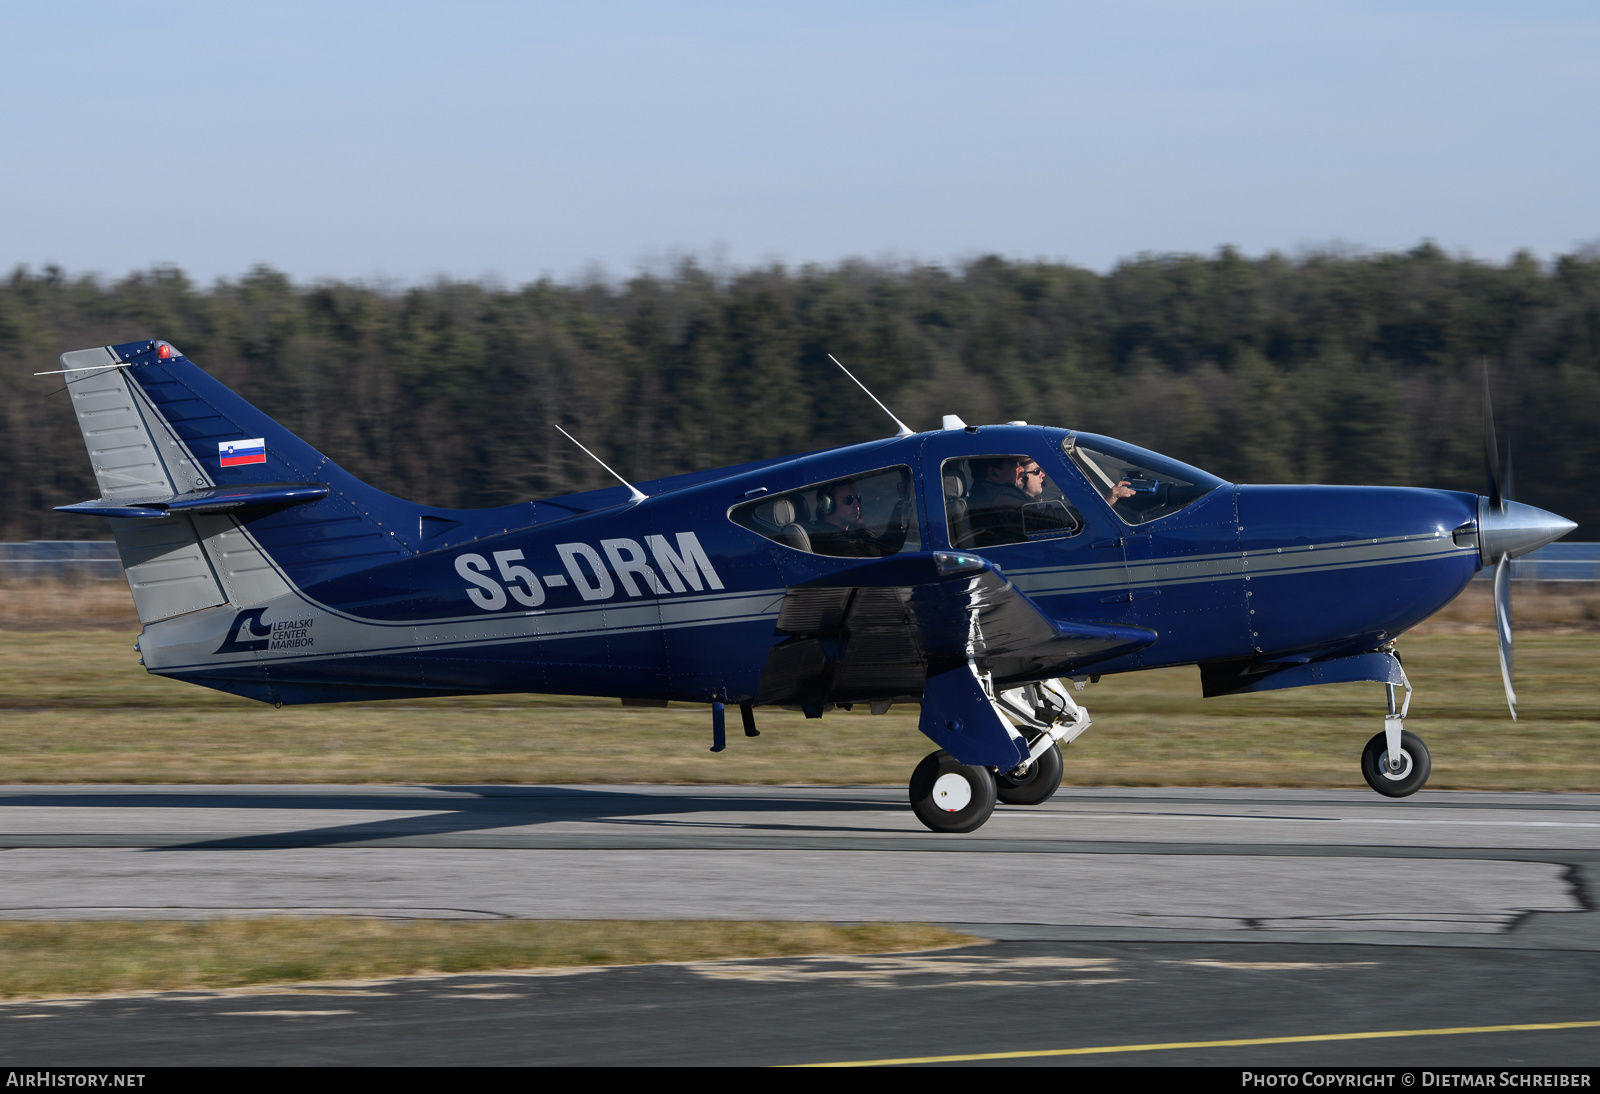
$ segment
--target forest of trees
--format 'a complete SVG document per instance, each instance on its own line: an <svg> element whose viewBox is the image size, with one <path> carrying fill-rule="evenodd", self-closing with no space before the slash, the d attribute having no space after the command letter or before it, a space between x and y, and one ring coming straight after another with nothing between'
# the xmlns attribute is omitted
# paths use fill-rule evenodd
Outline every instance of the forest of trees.
<svg viewBox="0 0 1600 1094"><path fill-rule="evenodd" d="M935 428L946 412L976 423L1021 419L1115 435L1189 461L1234 481L1403 484L1483 491L1481 412L1484 362L1489 366L1501 439L1514 445L1517 498L1579 520L1576 539L1600 539L1600 251L1586 251L1543 264L1523 254L1502 265L1470 261L1424 245L1406 253L1245 257L1228 248L1211 255L1139 256L1104 274L1061 264L982 258L957 269L862 263L715 274L693 263L618 283L534 283L517 289L452 281L402 290L343 283L297 284L267 268L201 289L177 270L160 268L112 283L20 269L0 284L0 539L105 538L103 523L49 509L98 495L60 377L35 377L68 349L162 337L354 473L393 494L439 506L482 507L603 485L606 477L547 424L559 421L625 475L640 479L887 436L893 427L826 359L833 352L913 429Z"/></svg>

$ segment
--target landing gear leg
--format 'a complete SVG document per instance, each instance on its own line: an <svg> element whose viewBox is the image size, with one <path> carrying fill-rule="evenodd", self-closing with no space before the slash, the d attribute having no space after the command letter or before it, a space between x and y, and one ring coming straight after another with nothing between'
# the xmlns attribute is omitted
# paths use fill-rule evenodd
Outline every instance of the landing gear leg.
<svg viewBox="0 0 1600 1094"><path fill-rule="evenodd" d="M1399 685L1404 687L1404 700L1399 699L1396 682L1385 684L1388 708L1384 731L1370 739L1362 752L1361 765L1363 777L1376 792L1389 797L1402 797L1412 795L1425 784L1431 772L1431 756L1421 739L1403 728L1412 692L1411 686L1402 671Z"/></svg>
<svg viewBox="0 0 1600 1094"><path fill-rule="evenodd" d="M1048 800L1059 788L1064 772L1064 762L1057 743L1069 743L1092 725L1087 713L1058 681L1052 680L1006 691L997 696L997 703L1011 720L1020 724L1028 737L1030 749L1027 761L1008 771L996 773L998 801L1016 805L1036 805Z"/></svg>

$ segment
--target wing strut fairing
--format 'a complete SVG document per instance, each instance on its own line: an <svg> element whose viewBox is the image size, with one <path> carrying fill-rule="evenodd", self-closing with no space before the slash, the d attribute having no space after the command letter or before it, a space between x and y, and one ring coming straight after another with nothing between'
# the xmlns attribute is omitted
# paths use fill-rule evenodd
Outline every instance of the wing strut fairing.
<svg viewBox="0 0 1600 1094"><path fill-rule="evenodd" d="M998 710L979 673L972 664L927 678L925 685L919 724L920 731L962 763L1008 771L1029 758L1030 744Z"/></svg>

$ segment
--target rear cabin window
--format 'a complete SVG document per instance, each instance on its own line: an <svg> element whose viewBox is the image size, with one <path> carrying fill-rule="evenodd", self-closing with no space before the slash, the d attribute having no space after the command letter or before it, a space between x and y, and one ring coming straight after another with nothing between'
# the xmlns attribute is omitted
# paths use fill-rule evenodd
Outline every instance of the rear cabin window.
<svg viewBox="0 0 1600 1094"><path fill-rule="evenodd" d="M946 460L941 466L950 544L957 548L978 548L1077 535L1084 527L1081 515L1030 455L1002 454Z"/></svg>
<svg viewBox="0 0 1600 1094"><path fill-rule="evenodd" d="M844 477L736 505L728 514L735 523L787 547L809 553L839 557L872 558L920 550L921 542L912 491L911 468L899 466Z"/></svg>

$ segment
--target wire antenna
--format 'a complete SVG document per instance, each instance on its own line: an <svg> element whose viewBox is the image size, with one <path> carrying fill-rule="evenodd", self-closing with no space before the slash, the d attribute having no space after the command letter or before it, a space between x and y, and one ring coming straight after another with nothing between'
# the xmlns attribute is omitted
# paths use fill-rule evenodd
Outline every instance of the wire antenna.
<svg viewBox="0 0 1600 1094"><path fill-rule="evenodd" d="M897 437L911 436L914 432L901 421L857 378L830 352L827 356L854 382L866 393L879 408L893 420L898 427Z"/></svg>
<svg viewBox="0 0 1600 1094"><path fill-rule="evenodd" d="M34 376L55 375L62 375L74 373L124 367L124 361L109 364L89 366L33 373Z"/></svg>
<svg viewBox="0 0 1600 1094"><path fill-rule="evenodd" d="M603 461L557 423L550 423L564 436L621 483L630 491L630 503L636 503L647 499L648 495L643 493L612 469Z"/></svg>

